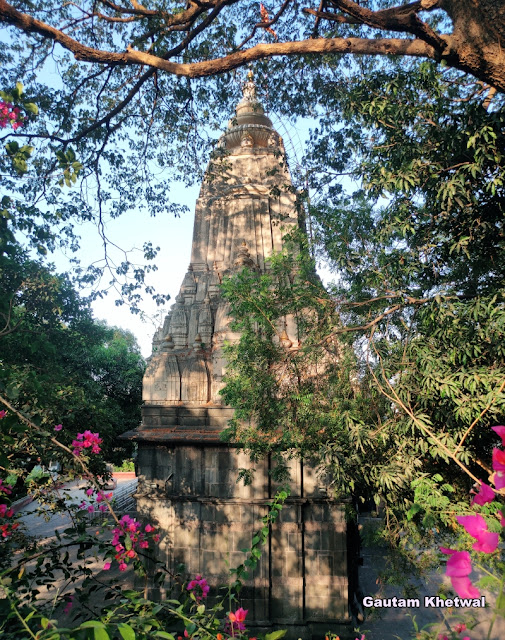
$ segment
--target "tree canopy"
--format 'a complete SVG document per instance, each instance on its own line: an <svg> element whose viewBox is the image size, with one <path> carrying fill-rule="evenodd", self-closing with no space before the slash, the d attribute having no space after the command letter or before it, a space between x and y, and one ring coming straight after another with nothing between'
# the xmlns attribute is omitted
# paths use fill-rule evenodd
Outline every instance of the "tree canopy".
<svg viewBox="0 0 505 640"><path fill-rule="evenodd" d="M109 240L104 221L134 207L147 209L152 215L180 214L181 208L171 191L171 178L188 182L201 176L201 166L215 140L214 131L222 127L222 112L231 113L239 88L227 72L249 62L257 61L259 81L268 97L268 107L288 116L318 116L325 111L326 84L358 75L369 65L385 68L395 56L401 56L407 69L420 58L474 75L476 89L491 100L494 92L505 89L502 47L504 4L495 0L464 1L426 0L398 5L385 1L369 2L366 7L349 0L332 0L311 8L288 1L269 7L271 18L254 3L245 4L234 0L189 3L184 9L175 1L147 6L134 2L13 3L0 1L0 23L7 31L1 54L0 86L9 91L20 81L27 90L26 100L16 99L26 117L15 131L4 132L2 138L7 144L0 166L5 179L3 214L14 229L41 254L61 246L72 253L79 245L78 225L93 220L106 246ZM160 304L166 299L165 292L155 292L144 284L158 250L151 241L142 248L144 265L126 253L116 262L104 247L103 261L75 272L82 283L95 285L95 296L117 281L118 296L138 309L145 289ZM25 105L39 106L38 118Z"/></svg>

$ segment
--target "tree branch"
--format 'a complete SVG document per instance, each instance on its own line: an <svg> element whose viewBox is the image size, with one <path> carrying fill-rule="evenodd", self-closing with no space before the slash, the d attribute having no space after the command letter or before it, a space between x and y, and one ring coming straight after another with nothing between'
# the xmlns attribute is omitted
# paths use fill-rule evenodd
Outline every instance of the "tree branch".
<svg viewBox="0 0 505 640"><path fill-rule="evenodd" d="M76 59L81 61L105 64L131 65L142 64L180 76L192 78L204 77L231 70L249 62L274 56L299 54L348 53L368 55L402 55L435 58L435 50L425 43L413 40L352 38L320 39L279 43L259 44L247 50L230 54L213 60L190 63L177 63L128 47L126 52L114 52L99 50L81 43L48 24L20 12L3 0L0 0L0 19L28 33L37 33L53 40L72 53Z"/></svg>
<svg viewBox="0 0 505 640"><path fill-rule="evenodd" d="M429 25L421 20L417 15L419 11L423 9L423 1L414 2L407 5L403 5L380 11L372 11L350 0L332 0L332 4L353 18L366 25L375 28L404 32L410 33L418 37L441 53L446 49L447 45L444 39L433 30Z"/></svg>
<svg viewBox="0 0 505 640"><path fill-rule="evenodd" d="M372 11L350 0L326 0L344 15L321 11L325 5L321 3L319 10L303 9L306 13L335 22L357 23L387 32L398 31L411 34L413 39L352 37L322 38L309 38L305 40L259 44L243 51L237 49L218 58L184 63L169 59L188 49L188 45L192 38L186 39L169 51L156 55L136 49L132 46L135 40L123 51L104 51L72 38L60 29L19 11L5 0L0 0L0 21L13 26L27 33L35 33L56 42L73 54L76 60L100 64L119 65L146 65L174 75L190 78L200 78L226 72L253 61L278 56L343 54L360 55L396 55L444 60L449 65L470 74L500 91L505 93L505 59L499 37L484 18L481 22L474 20L478 34L463 27L472 15L465 1L466 13L462 10L452 17L448 1L422 0L380 11ZM209 25L209 14L217 15L223 7L237 4L240 0L212 0L205 2L190 0L188 8L178 14L146 9L136 1L131 9L118 5L111 0L100 0L102 5L121 15L153 21L140 41L148 35L160 37L170 31L190 31L198 18L205 14L206 18L193 30L193 34L200 33ZM428 11L440 7L453 19L454 26L452 34L439 34L417 16L420 11ZM280 10L269 24L273 23L294 0L283 0ZM258 23L255 28L264 27L266 23Z"/></svg>

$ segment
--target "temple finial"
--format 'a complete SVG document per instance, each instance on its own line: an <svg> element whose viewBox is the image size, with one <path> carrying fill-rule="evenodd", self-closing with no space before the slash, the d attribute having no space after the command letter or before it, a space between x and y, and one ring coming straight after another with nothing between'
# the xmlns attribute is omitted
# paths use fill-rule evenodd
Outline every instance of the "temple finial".
<svg viewBox="0 0 505 640"><path fill-rule="evenodd" d="M243 98L242 102L256 103L257 101L256 90L256 86L254 80L254 75L252 69L250 69L247 74L247 80L243 87Z"/></svg>

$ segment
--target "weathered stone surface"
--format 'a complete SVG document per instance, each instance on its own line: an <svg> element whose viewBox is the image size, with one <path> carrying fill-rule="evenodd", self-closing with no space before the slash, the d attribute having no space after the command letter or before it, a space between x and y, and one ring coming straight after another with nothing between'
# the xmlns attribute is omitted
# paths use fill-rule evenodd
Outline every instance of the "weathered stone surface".
<svg viewBox="0 0 505 640"><path fill-rule="evenodd" d="M296 195L286 186L291 184L282 142L255 96L254 86L247 82L243 99L209 166L196 207L191 263L171 311L153 340L153 350L144 379L142 424L139 429L126 435L138 440L140 477L137 506L140 513L157 522L161 531L160 556L170 571L204 575L212 587L209 599L217 597L217 588L230 580L229 570L243 562L255 531L259 528L277 488L270 475L273 462L268 458L252 464L247 455L221 442L218 436L232 416L231 409L223 405L219 394L226 365L223 353L223 343L238 338L229 328L228 303L220 297L219 283L225 275L245 266L262 271L267 268L265 260L283 247L284 234L298 224ZM257 566L241 592L241 605L248 610L248 626L288 626L292 638L308 638L318 622L341 634L349 620L347 546L344 506L328 498L324 482L309 465L289 458L292 492L273 528L272 535ZM287 348L298 342L297 327L293 317L285 318L278 337ZM239 469L256 469L250 486L237 483Z"/></svg>

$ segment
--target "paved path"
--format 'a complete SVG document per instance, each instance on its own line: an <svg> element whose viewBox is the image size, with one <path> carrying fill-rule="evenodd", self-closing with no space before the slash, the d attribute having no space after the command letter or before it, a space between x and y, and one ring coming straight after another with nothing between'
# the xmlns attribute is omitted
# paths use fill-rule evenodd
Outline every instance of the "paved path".
<svg viewBox="0 0 505 640"><path fill-rule="evenodd" d="M418 594L411 597L419 597L421 607L403 609L387 608L367 610L368 616L360 628L360 633L364 633L366 640L409 640L415 638L414 619L419 629L430 623L438 622L437 633L451 637L449 630L454 627L455 623L461 621L461 617L452 618L448 616L444 622L444 608L424 608L424 596L435 596L442 582L449 586L449 580L444 577L443 568L438 572L432 571L425 580L417 580ZM360 569L360 584L364 595L375 596L382 598L405 598L400 588L390 585L381 589L377 581L379 574L386 566L388 559L388 549L379 546L369 547L362 548L363 565ZM459 610L475 614L481 622L471 630L459 634L460 640L466 635L472 640L486 640L489 621L492 615L490 609L452 609L457 614ZM498 617L489 640L505 640L505 620ZM488 594L488 600L494 602L495 598ZM470 577L475 580L475 573Z"/></svg>
<svg viewBox="0 0 505 640"><path fill-rule="evenodd" d="M64 512L53 514L48 513L36 500L22 505L18 512L24 525L27 535L37 538L41 546L54 539L56 530L61 534L73 524L70 515ZM133 588L133 575L131 569L121 574L118 570L116 562L108 572L103 572L104 558L94 557L94 549L85 552L79 560L96 577L100 575L101 582L107 582L120 578L123 588ZM42 589L38 600L50 603L54 600L55 595L70 594L76 587L80 587L84 579L84 575L75 582L70 585L61 572L56 570L49 590ZM84 500L89 503L89 497L84 493L89 485L84 481L75 481L67 484L58 489L58 495L70 503L80 504ZM113 492L113 499L133 490L137 480L127 477L116 477L116 488L108 490ZM50 617L58 619L64 625L73 624L75 615L79 616L79 609L76 605L66 614L62 605L52 611ZM101 591L92 594L88 604L96 608L97 615L104 603ZM77 548L71 548L69 551L72 562L77 561ZM118 515L122 515L122 511L118 509ZM109 532L103 534L111 538ZM26 570L30 572L30 564Z"/></svg>
<svg viewBox="0 0 505 640"><path fill-rule="evenodd" d="M26 532L28 535L40 538L47 538L54 537L56 531L61 533L72 524L69 514L65 512L49 515L37 501L33 501L20 508L19 513L22 521L26 528ZM84 501L89 504L90 499L86 496L85 491L89 485L84 481L77 480L66 484L57 490L57 494L65 499L69 504L79 504ZM112 491L113 497L123 493L125 489L137 481L136 479L117 477L115 479L116 488L108 490L106 492Z"/></svg>

